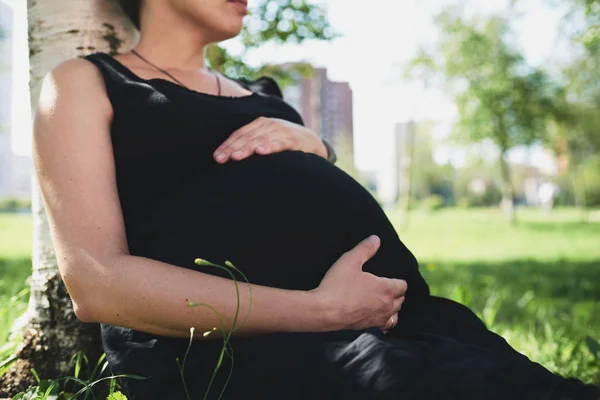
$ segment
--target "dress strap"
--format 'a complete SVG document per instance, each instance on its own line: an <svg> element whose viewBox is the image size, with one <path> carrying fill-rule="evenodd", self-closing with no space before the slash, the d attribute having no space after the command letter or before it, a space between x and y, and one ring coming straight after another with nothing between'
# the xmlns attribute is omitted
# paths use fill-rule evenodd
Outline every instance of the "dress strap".
<svg viewBox="0 0 600 400"><path fill-rule="evenodd" d="M105 57L106 55L101 52L96 52L82 57L94 64L99 70L103 76L107 93L111 102L115 106L114 102L118 97L123 86L132 80L115 65L110 61L110 57Z"/></svg>

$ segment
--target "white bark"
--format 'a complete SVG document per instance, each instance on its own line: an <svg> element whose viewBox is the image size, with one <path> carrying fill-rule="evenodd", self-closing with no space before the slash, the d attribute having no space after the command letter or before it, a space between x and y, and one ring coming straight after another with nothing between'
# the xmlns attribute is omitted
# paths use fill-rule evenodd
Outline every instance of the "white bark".
<svg viewBox="0 0 600 400"><path fill-rule="evenodd" d="M131 48L136 40L135 29L130 25L114 0L28 0L28 15L30 62L31 68L30 85L32 116L36 111L42 80L47 73L62 61L82 56L95 51L116 52ZM33 254L33 273L31 281L31 300L29 306L30 317L43 321L49 300L43 294L46 280L58 272L57 265L51 241L46 215L40 195L37 180L33 179L33 207L34 223Z"/></svg>
<svg viewBox="0 0 600 400"><path fill-rule="evenodd" d="M136 30L121 12L115 0L27 0L30 63L31 67L30 86L32 116L36 111L42 80L47 73L64 60L79 57L97 51L112 53L127 51L133 47L138 37ZM91 331L83 328L83 324L75 318L70 300L60 278L51 239L47 218L35 173L32 188L32 208L34 220L31 290L31 296L27 312L18 325L25 326L24 339L17 353L21 358L30 358L41 376L44 372L40 363L56 364L55 373L66 372L67 362L73 353L81 349L76 346L90 340L80 337ZM21 367L24 371L28 364L21 363ZM49 361L48 357L59 357ZM55 378L50 375L42 378Z"/></svg>

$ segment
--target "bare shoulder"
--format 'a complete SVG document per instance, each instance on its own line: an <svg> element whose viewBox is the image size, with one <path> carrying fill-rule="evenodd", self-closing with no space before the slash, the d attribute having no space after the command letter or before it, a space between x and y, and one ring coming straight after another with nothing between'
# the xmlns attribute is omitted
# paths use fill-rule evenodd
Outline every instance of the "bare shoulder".
<svg viewBox="0 0 600 400"><path fill-rule="evenodd" d="M89 110L101 118L112 118L112 106L106 92L104 79L98 67L88 60L81 58L74 58L63 61L46 74L43 80L38 103L38 114L50 113L59 106L64 108Z"/></svg>

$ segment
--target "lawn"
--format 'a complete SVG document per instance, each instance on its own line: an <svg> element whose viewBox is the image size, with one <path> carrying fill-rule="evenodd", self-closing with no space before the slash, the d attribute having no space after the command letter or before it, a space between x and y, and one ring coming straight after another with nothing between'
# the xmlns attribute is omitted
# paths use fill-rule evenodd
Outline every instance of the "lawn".
<svg viewBox="0 0 600 400"><path fill-rule="evenodd" d="M0 213L0 259L5 260L16 260L20 259L31 258L32 240L32 218L30 214L12 214ZM3 278L3 273L0 278Z"/></svg>
<svg viewBox="0 0 600 400"><path fill-rule="evenodd" d="M514 227L507 223L498 210L480 210L443 210L431 214L412 212L408 221L408 229L399 231L399 236L418 259L423 273L430 284L433 294L449 297L471 307L491 329L499 333L520 351L558 373L600 383L600 221L595 217L591 223L579 223L579 214L572 210L558 210L549 217L535 210L522 210L519 215L519 221ZM392 212L389 217L400 227L400 214Z"/></svg>
<svg viewBox="0 0 600 400"><path fill-rule="evenodd" d="M10 352L11 347L5 347L11 325L15 318L25 311L28 299L28 293L26 281L31 272L32 224L31 215L23 214L0 214L0 360Z"/></svg>
<svg viewBox="0 0 600 400"><path fill-rule="evenodd" d="M452 298L472 307L491 328L505 337L511 344L534 360L561 374L578 377L586 381L600 383L600 222L596 215L593 222L582 224L575 210L558 210L549 217L534 210L520 211L518 224L511 227L497 210L476 210L443 210L428 214L415 211L411 213L407 230L399 230L400 237L419 259L422 270L435 294ZM31 216L0 214L0 347L5 343L11 322L24 309L27 300L26 279L29 274L31 243ZM390 218L399 227L400 214L391 211Z"/></svg>
<svg viewBox="0 0 600 400"><path fill-rule="evenodd" d="M537 210L519 210L516 226L512 226L506 222L498 209L479 209L471 210L445 209L432 213L415 211L410 214L408 221L408 229L399 230L400 237L419 259L430 261L475 262L473 261L502 262L517 260L557 261L562 259L576 261L594 261L600 263L600 211L591 212L591 223L579 223L580 214L572 209L557 209L550 215L543 214ZM400 226L400 214L392 212L389 216L396 226Z"/></svg>

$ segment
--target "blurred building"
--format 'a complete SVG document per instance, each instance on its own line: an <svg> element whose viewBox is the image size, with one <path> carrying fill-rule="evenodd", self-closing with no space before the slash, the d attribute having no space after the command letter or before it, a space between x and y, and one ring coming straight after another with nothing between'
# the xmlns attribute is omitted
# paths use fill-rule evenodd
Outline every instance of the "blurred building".
<svg viewBox="0 0 600 400"><path fill-rule="evenodd" d="M333 146L340 157L350 158L352 166L354 157L353 136L353 94L348 82L334 82L329 80L326 68L314 68L312 76L308 78L303 76L298 72L292 72L293 83L287 86L283 90L284 99L300 113L307 127L318 133ZM288 63L281 66L285 69L290 69L297 64Z"/></svg>
<svg viewBox="0 0 600 400"><path fill-rule="evenodd" d="M13 67L13 42L12 38L14 13L12 7L5 2L0 0L0 28L3 32L4 39L0 39L0 197L11 196L30 198L31 194L31 180L32 166L30 157L17 155L13 152L12 139L12 118L14 111L12 107L14 86L12 73Z"/></svg>

